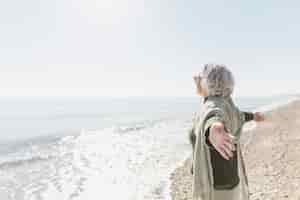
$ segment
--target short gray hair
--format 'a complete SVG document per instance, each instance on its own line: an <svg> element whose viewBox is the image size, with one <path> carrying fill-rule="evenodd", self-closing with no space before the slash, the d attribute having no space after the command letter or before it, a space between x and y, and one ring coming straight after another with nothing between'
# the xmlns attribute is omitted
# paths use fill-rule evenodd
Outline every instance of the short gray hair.
<svg viewBox="0 0 300 200"><path fill-rule="evenodd" d="M225 65L213 64L205 64L202 71L201 75L201 86L205 88L207 91L209 96L221 96L225 97L229 96L233 93L235 81L232 73Z"/></svg>

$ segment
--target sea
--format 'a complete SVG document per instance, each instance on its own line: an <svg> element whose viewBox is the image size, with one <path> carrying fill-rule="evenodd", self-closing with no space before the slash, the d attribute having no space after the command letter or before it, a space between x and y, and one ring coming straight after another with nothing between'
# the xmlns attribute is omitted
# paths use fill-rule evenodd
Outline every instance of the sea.
<svg viewBox="0 0 300 200"><path fill-rule="evenodd" d="M135 97L121 98L87 97L0 97L0 200L7 200L146 200L165 200L170 199L170 174L187 156L191 155L191 147L188 141L188 131L191 127L193 115L200 110L201 99L196 97ZM255 97L233 98L241 110L250 111L271 109L292 99L295 95L280 95L268 97Z"/></svg>

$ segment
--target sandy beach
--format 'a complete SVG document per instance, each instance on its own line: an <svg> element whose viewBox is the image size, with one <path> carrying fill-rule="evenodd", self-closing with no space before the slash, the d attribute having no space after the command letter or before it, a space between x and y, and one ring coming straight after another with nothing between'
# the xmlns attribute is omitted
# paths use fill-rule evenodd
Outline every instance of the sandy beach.
<svg viewBox="0 0 300 200"><path fill-rule="evenodd" d="M250 200L271 199L279 200L283 199L296 200L300 200L300 133L299 129L300 125L300 100L296 100L272 110L266 113L266 121L257 125L255 129L244 132L243 137L247 137L243 145L243 151L249 182ZM183 165L178 167L171 175L171 195L173 200L191 200L192 181L192 176L190 173L190 158L188 158ZM251 140L247 140L250 136Z"/></svg>

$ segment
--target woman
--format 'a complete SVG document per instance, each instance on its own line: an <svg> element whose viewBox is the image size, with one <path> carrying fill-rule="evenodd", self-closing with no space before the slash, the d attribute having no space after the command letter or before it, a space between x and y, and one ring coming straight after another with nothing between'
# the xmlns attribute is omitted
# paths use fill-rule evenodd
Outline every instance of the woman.
<svg viewBox="0 0 300 200"><path fill-rule="evenodd" d="M259 121L263 121L264 117L262 113L255 113L241 112L234 104L231 97L234 87L234 79L232 73L224 65L206 64L199 76L194 77L197 89L197 93L204 98L201 112L197 120L195 120L193 131L191 132L190 139L193 145L193 200L245 200L249 199L248 184L247 177L240 147L239 140L243 124L248 121L252 120Z"/></svg>

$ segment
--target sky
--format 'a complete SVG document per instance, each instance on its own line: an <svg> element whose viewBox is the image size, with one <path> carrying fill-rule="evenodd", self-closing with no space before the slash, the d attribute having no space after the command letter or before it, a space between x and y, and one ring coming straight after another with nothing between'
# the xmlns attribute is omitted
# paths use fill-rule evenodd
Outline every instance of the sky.
<svg viewBox="0 0 300 200"><path fill-rule="evenodd" d="M300 93L300 53L300 2L288 0L284 1L274 0L231 1L167 0L52 0L11 0L9 1L0 1L0 96L103 96L116 97L139 96L196 96L192 76L200 71L204 63L218 63L227 65L234 73L236 81L235 96L264 96L287 93Z"/></svg>

